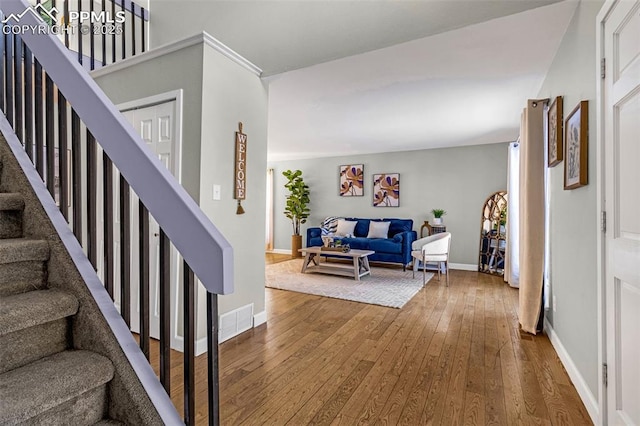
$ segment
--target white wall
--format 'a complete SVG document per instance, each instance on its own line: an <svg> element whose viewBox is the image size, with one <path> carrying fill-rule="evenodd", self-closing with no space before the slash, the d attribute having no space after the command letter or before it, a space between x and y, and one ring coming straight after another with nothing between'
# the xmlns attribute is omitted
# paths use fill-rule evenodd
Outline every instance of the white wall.
<svg viewBox="0 0 640 426"><path fill-rule="evenodd" d="M370 218L392 217L414 219L414 228L418 233L425 219L433 223L430 211L435 208L443 208L449 213L443 218L448 231L452 232L451 263L478 265L481 209L487 197L495 191L506 190L507 172L507 143L413 151L276 162L268 163L274 170L274 248L290 250L291 223L283 214L286 192L283 186L286 181L281 171L300 169L311 192L310 217L303 231L303 244L306 244L306 228L317 226L322 219L328 216L344 216ZM377 173L400 173L400 207L372 207L372 175ZM339 166L346 164L364 164L364 197L339 197Z"/></svg>
<svg viewBox="0 0 640 426"><path fill-rule="evenodd" d="M557 310L551 309L546 313L546 317L594 396L598 393L597 301L596 252L596 240L598 229L598 213L596 209L596 110L595 100L597 79L596 70L596 16L604 2L595 0L580 2L540 91L539 97L563 96L565 119L581 100L589 100L589 185L578 189L564 191L563 186L564 161L550 170L551 204L550 215L551 295L556 301Z"/></svg>

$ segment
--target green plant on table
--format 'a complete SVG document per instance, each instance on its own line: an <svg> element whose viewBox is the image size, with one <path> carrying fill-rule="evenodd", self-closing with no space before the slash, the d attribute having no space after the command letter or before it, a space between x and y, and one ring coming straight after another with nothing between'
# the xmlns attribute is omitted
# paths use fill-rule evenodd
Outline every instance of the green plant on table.
<svg viewBox="0 0 640 426"><path fill-rule="evenodd" d="M433 214L434 218L442 218L447 212L443 209L434 209L430 212Z"/></svg>

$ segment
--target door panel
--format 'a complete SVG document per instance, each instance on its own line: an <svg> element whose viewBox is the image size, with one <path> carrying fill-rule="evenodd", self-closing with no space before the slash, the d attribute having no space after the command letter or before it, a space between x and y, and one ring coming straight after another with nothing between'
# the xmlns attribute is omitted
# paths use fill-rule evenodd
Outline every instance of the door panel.
<svg viewBox="0 0 640 426"><path fill-rule="evenodd" d="M636 285L617 280L616 286L620 302L620 306L618 315L619 321L619 336L620 346L618 350L620 358L619 376L619 396L618 407L619 415L624 418L627 424L639 424L640 416L640 404L638 398L640 394L640 346L637 341L629 338L636 335L640 324L640 311L638 307L640 303L640 288Z"/></svg>
<svg viewBox="0 0 640 426"><path fill-rule="evenodd" d="M619 232L622 237L637 239L640 235L640 192L637 187L640 180L640 168L638 162L640 158L640 145L636 139L640 133L640 93L634 93L628 100L621 103L618 108L618 120L620 137L615 140L617 147L618 165L619 169L618 174L620 192L619 205Z"/></svg>

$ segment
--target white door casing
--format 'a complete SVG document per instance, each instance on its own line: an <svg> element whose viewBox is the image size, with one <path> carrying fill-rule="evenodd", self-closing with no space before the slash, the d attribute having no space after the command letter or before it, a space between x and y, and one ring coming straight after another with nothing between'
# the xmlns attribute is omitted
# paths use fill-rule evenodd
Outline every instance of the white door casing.
<svg viewBox="0 0 640 426"><path fill-rule="evenodd" d="M603 396L606 401L606 414L601 417L604 423L611 425L640 425L640 0L623 0L609 3L601 12L602 22L601 53L606 60L606 73L601 91L603 152L604 156L604 203L606 214L606 233L604 239L604 310L606 353L608 384Z"/></svg>

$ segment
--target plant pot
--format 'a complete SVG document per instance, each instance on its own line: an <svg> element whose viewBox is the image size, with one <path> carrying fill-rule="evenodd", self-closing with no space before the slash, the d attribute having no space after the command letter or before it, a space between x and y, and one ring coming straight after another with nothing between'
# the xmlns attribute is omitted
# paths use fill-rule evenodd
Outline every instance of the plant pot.
<svg viewBox="0 0 640 426"><path fill-rule="evenodd" d="M443 219L441 218L434 218L433 222L435 226L436 225L442 225L443 221Z"/></svg>
<svg viewBox="0 0 640 426"><path fill-rule="evenodd" d="M292 250L291 257L293 258L297 258L302 257L302 255L299 251L302 247L302 236L300 235L292 235L291 242L291 246Z"/></svg>

